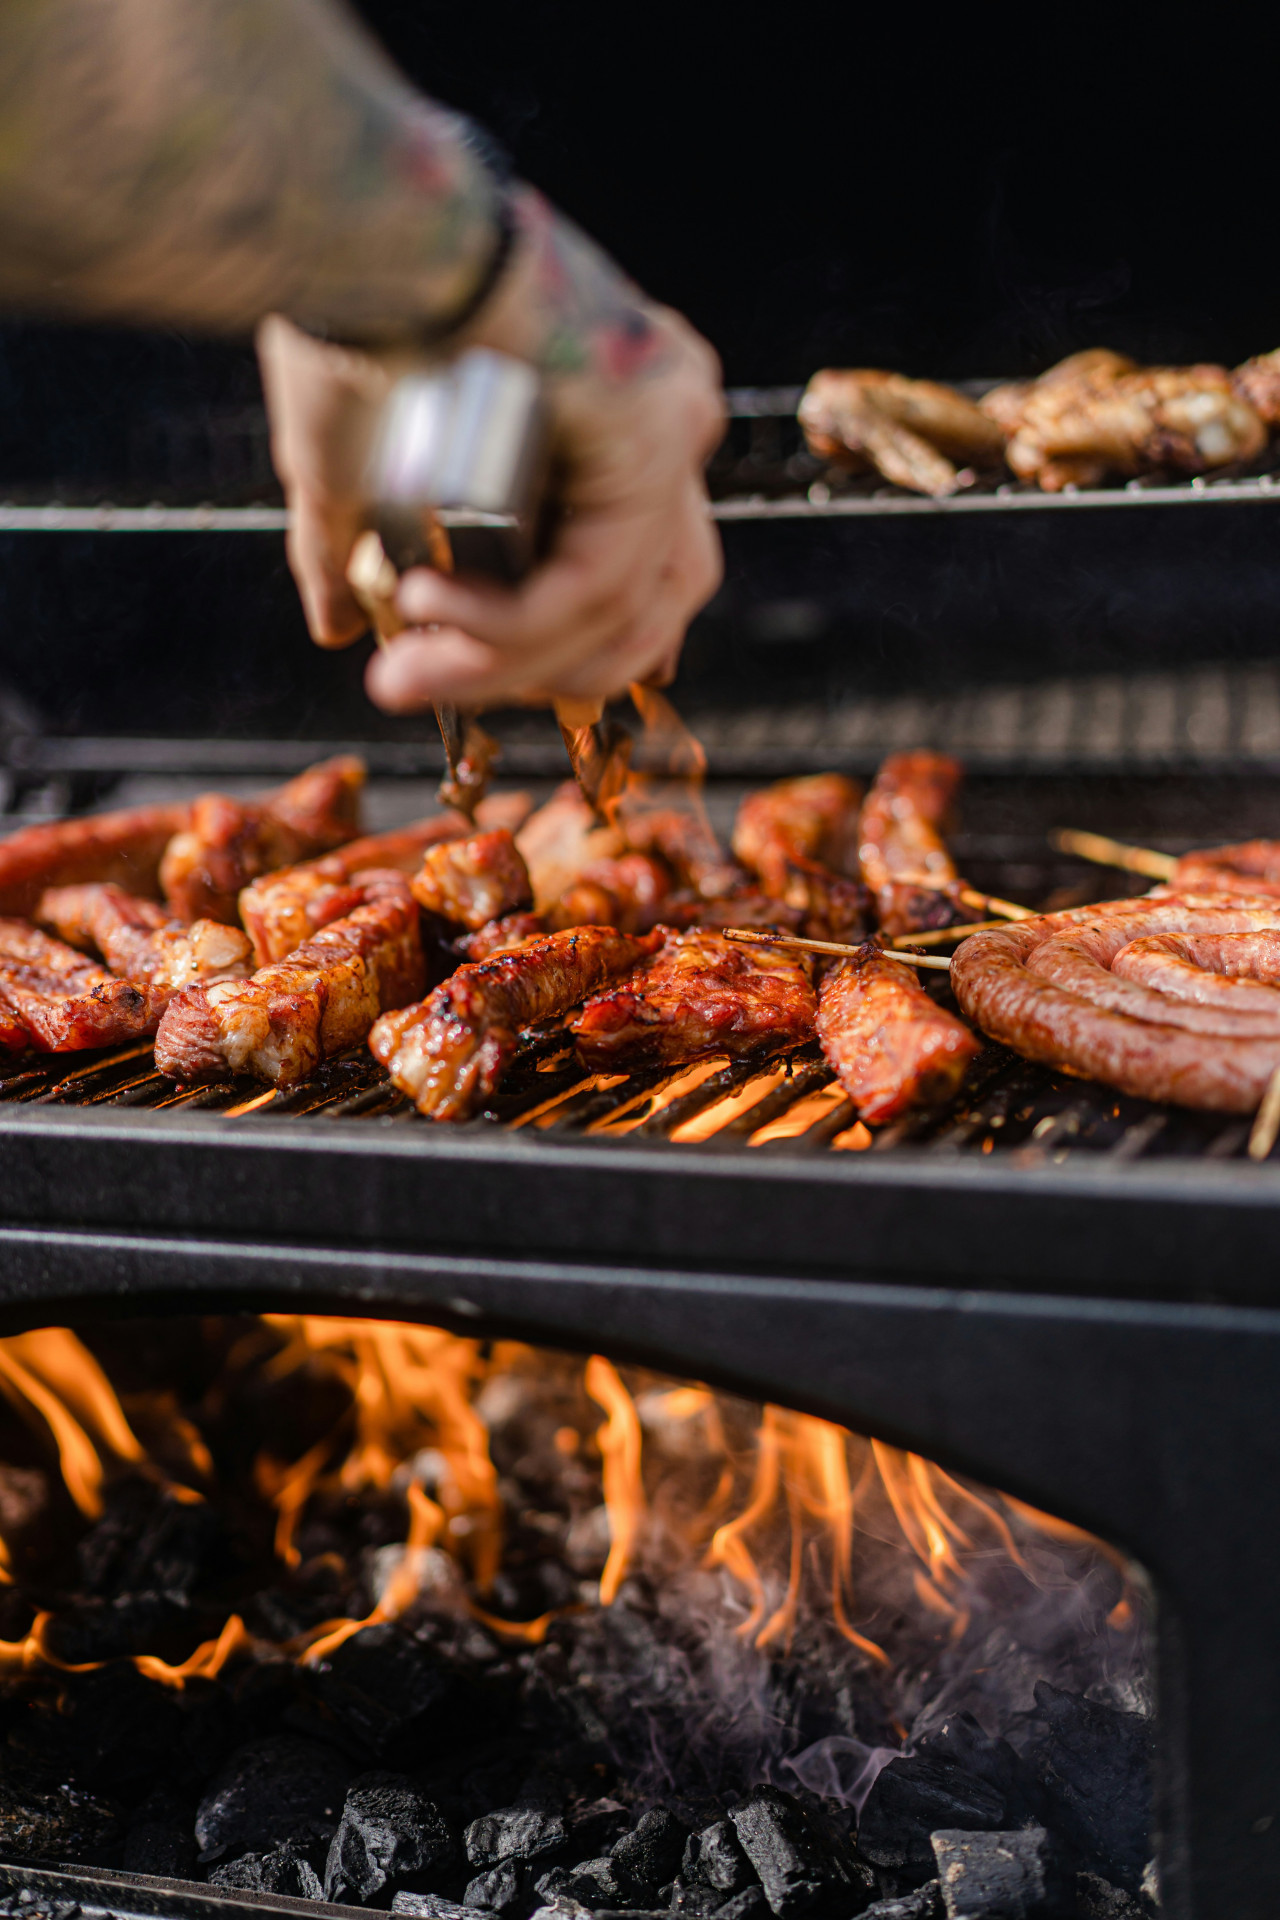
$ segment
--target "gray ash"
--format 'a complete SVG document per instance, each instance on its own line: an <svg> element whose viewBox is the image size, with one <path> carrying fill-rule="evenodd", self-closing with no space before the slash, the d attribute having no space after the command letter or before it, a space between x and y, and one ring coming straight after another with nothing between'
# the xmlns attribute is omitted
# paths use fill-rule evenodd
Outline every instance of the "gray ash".
<svg viewBox="0 0 1280 1920"><path fill-rule="evenodd" d="M30 1409L0 1414L0 1518L15 1578L0 1594L8 1677L0 1692L0 1856L83 1863L452 1920L688 1915L693 1920L888 1920L1148 1914L1150 1718L1137 1602L1114 1555L906 1457L812 1422L629 1370L413 1330L232 1321L85 1332L140 1444L130 1458L85 1416L105 1472L96 1494L63 1478ZM371 1418L370 1366L393 1383L392 1350L414 1365ZM25 1335L24 1365L46 1364Z"/></svg>

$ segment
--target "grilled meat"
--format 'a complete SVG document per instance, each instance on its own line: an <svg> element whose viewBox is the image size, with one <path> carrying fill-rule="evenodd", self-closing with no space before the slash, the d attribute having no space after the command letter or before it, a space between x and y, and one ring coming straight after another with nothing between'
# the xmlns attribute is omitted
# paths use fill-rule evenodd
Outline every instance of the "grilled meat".
<svg viewBox="0 0 1280 1920"><path fill-rule="evenodd" d="M343 755L311 768L258 803L242 803L218 794L203 795L193 803L189 824L170 841L160 865L160 879L165 896L181 919L209 918L235 925L240 890L260 875L324 852L350 839L357 830L360 795L366 775L362 761Z"/></svg>
<svg viewBox="0 0 1280 1920"><path fill-rule="evenodd" d="M190 985L246 976L252 969L252 948L241 930L210 920L198 920L187 928L153 901L138 899L110 883L47 889L39 902L36 918L74 948L99 953L112 973L146 989L157 1019L174 993Z"/></svg>
<svg viewBox="0 0 1280 1920"><path fill-rule="evenodd" d="M939 498L951 494L965 483L954 462L966 467L997 462L1003 449L999 425L953 388L888 372L864 370L822 370L811 379L799 406L798 418L809 447L818 456L858 470L873 468L894 484Z"/></svg>
<svg viewBox="0 0 1280 1920"><path fill-rule="evenodd" d="M1133 475L1161 467L1191 474L1254 458L1266 444L1266 426L1248 397L1249 379L1213 365L1146 369L1103 349L1070 357L1033 382L995 389L981 405L1009 436L1006 457L1015 474L1053 492L1069 484L1096 485L1109 475ZM1260 389L1264 378L1259 371L1254 380Z"/></svg>
<svg viewBox="0 0 1280 1920"><path fill-rule="evenodd" d="M1234 370L1233 379L1236 389L1254 410L1268 428L1273 429L1280 425L1280 349L1251 358Z"/></svg>
<svg viewBox="0 0 1280 1920"><path fill-rule="evenodd" d="M0 843L0 913L30 916L46 887L89 882L116 882L137 895L156 895L160 862L169 841L189 825L191 808L184 804L119 810L20 829Z"/></svg>
<svg viewBox="0 0 1280 1920"><path fill-rule="evenodd" d="M1192 852L1179 859L1169 883L1170 890L1179 893L1227 892L1249 895L1280 895L1280 841L1255 840L1248 842Z"/></svg>
<svg viewBox="0 0 1280 1920"><path fill-rule="evenodd" d="M322 1062L361 1042L380 1013L407 1005L422 995L425 979L418 910L404 875L390 871L363 875L362 904L326 926L282 960L263 967L249 978L189 988L172 999L156 1033L156 1067L183 1083L217 1080L245 1072L284 1087L304 1079Z"/></svg>
<svg viewBox="0 0 1280 1920"><path fill-rule="evenodd" d="M1248 1113L1256 1109L1280 1060L1280 903L1216 895L1121 901L1046 915L968 937L953 958L950 980L960 1006L982 1030L1030 1058L1144 1098L1210 1110Z"/></svg>
<svg viewBox="0 0 1280 1920"><path fill-rule="evenodd" d="M412 892L422 908L476 932L491 921L531 906L532 894L528 870L508 829L498 829L438 843L427 850L421 868L412 880Z"/></svg>
<svg viewBox="0 0 1280 1920"><path fill-rule="evenodd" d="M626 851L621 830L612 826L600 826L575 781L564 781L549 801L530 815L515 836L516 844L529 872L536 910L541 914L551 909L589 866L602 859L611 859Z"/></svg>
<svg viewBox="0 0 1280 1920"><path fill-rule="evenodd" d="M262 876L243 890L238 901L241 920L252 940L259 966L285 957L321 927L353 910L362 898L357 876L367 870L414 872L428 847L463 836L469 825L463 816L453 812L434 816L388 833L360 838L323 857Z"/></svg>
<svg viewBox="0 0 1280 1920"><path fill-rule="evenodd" d="M839 773L825 773L781 781L746 797L738 810L732 844L737 857L759 877L766 893L793 911L809 937L846 941L862 937L867 929L868 897L863 887L850 876L856 865L860 788Z"/></svg>
<svg viewBox="0 0 1280 1920"><path fill-rule="evenodd" d="M593 995L567 1024L576 1039L578 1055L589 1068L684 1061L712 1051L746 1055L801 1045L812 1037L816 1003L807 965L799 954L735 944L708 930L663 931L665 938L657 954L626 977Z"/></svg>
<svg viewBox="0 0 1280 1920"><path fill-rule="evenodd" d="M492 921L475 932L454 941L454 949L465 962L475 962L512 949L531 939L544 935L547 929L541 917L530 912L520 912Z"/></svg>
<svg viewBox="0 0 1280 1920"><path fill-rule="evenodd" d="M665 863L645 853L629 852L612 859L597 861L589 865L546 916L550 928L557 931L584 924L609 925L628 933L647 932L664 916L664 905L672 894L672 876Z"/></svg>
<svg viewBox="0 0 1280 1920"><path fill-rule="evenodd" d="M18 919L0 920L0 1045L10 1051L64 1052L108 1046L155 1031L158 1014L145 990L114 976L76 950Z"/></svg>
<svg viewBox="0 0 1280 1920"><path fill-rule="evenodd" d="M953 1096L980 1047L969 1029L956 1017L935 1004L907 965L889 958L880 948L869 943L859 955L835 962L820 984L816 1024L823 1051L864 1122L883 1125L913 1107L940 1104Z"/></svg>
<svg viewBox="0 0 1280 1920"><path fill-rule="evenodd" d="M949 756L923 751L891 755L883 763L863 805L859 823L858 855L864 881L875 897L880 928L893 939L911 932L961 923L969 913L960 896L966 884L959 878L943 837L963 774L960 764Z"/></svg>
<svg viewBox="0 0 1280 1920"><path fill-rule="evenodd" d="M627 847L634 852L647 854L663 862L680 885L707 899L719 899L744 880L745 874L724 852L699 803L684 808L631 805L625 795L618 814Z"/></svg>
<svg viewBox="0 0 1280 1920"><path fill-rule="evenodd" d="M587 926L533 940L516 949L460 968L422 1003L382 1017L369 1036L370 1050L423 1114L439 1120L462 1118L493 1093L516 1051L521 1028L566 1013L595 990L628 971L658 944L655 936L636 940L611 928Z"/></svg>

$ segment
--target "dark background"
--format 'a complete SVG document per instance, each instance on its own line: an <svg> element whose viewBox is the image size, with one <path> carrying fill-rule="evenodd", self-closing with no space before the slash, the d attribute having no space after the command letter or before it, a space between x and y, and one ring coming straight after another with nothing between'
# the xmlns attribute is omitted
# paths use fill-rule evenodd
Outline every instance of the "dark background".
<svg viewBox="0 0 1280 1920"><path fill-rule="evenodd" d="M1238 33L1207 39L1202 15L1166 12L1130 26L1113 14L1023 14L828 5L610 8L558 0L451 7L420 0L367 0L361 11L421 84L486 122L521 169L608 247L650 291L684 309L720 350L730 384L800 382L820 363L882 364L946 378L1034 371L1080 346L1104 342L1146 359L1237 359L1280 343L1280 250L1274 244L1275 139L1267 44ZM997 526L961 520L733 535L727 591L692 645L685 682L692 699L907 684L922 674L956 680L1270 652L1280 591L1274 507L1012 516ZM385 731L362 702L358 659L320 659L308 649L278 548L270 537L75 539L42 535L0 540L0 670L64 729ZM245 343L8 324L0 329L0 492L31 497L265 497L255 368ZM785 646L758 610L772 599L822 606Z"/></svg>

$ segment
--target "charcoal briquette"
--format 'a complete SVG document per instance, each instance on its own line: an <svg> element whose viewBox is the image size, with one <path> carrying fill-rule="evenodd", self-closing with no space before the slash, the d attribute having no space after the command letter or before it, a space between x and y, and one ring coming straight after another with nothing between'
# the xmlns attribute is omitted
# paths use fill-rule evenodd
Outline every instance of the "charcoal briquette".
<svg viewBox="0 0 1280 1920"><path fill-rule="evenodd" d="M634 1827L619 1838L611 1849L611 1858L621 1872L644 1886L659 1887L671 1881L680 1868L688 1831L681 1821L669 1809L658 1807L644 1813Z"/></svg>
<svg viewBox="0 0 1280 1920"><path fill-rule="evenodd" d="M620 1803L608 1797L602 1797L570 1809L566 1815L572 1849L580 1858L594 1857L610 1851L615 1841L630 1825L630 1815Z"/></svg>
<svg viewBox="0 0 1280 1920"><path fill-rule="evenodd" d="M0 1774L0 1857L70 1860L92 1864L105 1864L118 1838L121 1823L117 1809L109 1802L67 1784L48 1786L26 1778L12 1765Z"/></svg>
<svg viewBox="0 0 1280 1920"><path fill-rule="evenodd" d="M1078 1920L1143 1920L1149 1910L1127 1892L1113 1885L1091 1872L1085 1871L1077 1875L1075 1881L1075 1900Z"/></svg>
<svg viewBox="0 0 1280 1920"><path fill-rule="evenodd" d="M943 1920L943 1906L941 1886L937 1880L932 1880L906 1894L881 1900L862 1910L859 1920ZM975 1920L982 1920L982 1916L975 1916Z"/></svg>
<svg viewBox="0 0 1280 1920"><path fill-rule="evenodd" d="M1005 1809L1005 1824L1009 1827L1045 1823L1046 1804L1043 1789L1033 1773L1007 1740L989 1735L971 1712L961 1711L949 1715L913 1742L915 1753L937 1755L953 1761L1001 1795Z"/></svg>
<svg viewBox="0 0 1280 1920"><path fill-rule="evenodd" d="M466 1906L434 1894L422 1894L402 1889L393 1896L391 1911L398 1914L414 1916L416 1920L475 1920L475 1910Z"/></svg>
<svg viewBox="0 0 1280 1920"><path fill-rule="evenodd" d="M732 1895L758 1883L756 1874L741 1846L732 1823L727 1819L722 1819L691 1835L685 1845L681 1868L684 1879Z"/></svg>
<svg viewBox="0 0 1280 1920"><path fill-rule="evenodd" d="M1063 1890L1052 1842L1044 1828L1032 1827L1012 1831L975 1833L969 1830L938 1831L931 1835L947 1920L968 1920L968 1916L981 1916L983 1920L1029 1920L1054 1906Z"/></svg>
<svg viewBox="0 0 1280 1920"><path fill-rule="evenodd" d="M529 1881L529 1869L519 1862L507 1861L474 1877L468 1884L463 1896L464 1906L501 1916L515 1913L524 1904Z"/></svg>
<svg viewBox="0 0 1280 1920"><path fill-rule="evenodd" d="M857 1837L859 1852L877 1866L932 1875L934 1864L930 1835L940 1829L995 1830L1006 1824L1003 1796L955 1762L935 1753L896 1757L879 1772L863 1807Z"/></svg>
<svg viewBox="0 0 1280 1920"><path fill-rule="evenodd" d="M325 1901L387 1905L395 1891L402 1889L426 1893L447 1872L457 1856L453 1833L439 1809L405 1777L388 1774L367 1774L351 1784L327 1856L324 1884Z"/></svg>
<svg viewBox="0 0 1280 1920"><path fill-rule="evenodd" d="M534 1892L544 1903L552 1904L562 1896L567 1897L566 1890L573 1875L571 1869L563 1866L555 1866L535 1880Z"/></svg>
<svg viewBox="0 0 1280 1920"><path fill-rule="evenodd" d="M467 1859L474 1867L490 1867L507 1860L531 1861L557 1852L567 1844L569 1834L563 1814L555 1807L522 1805L503 1808L482 1816L467 1827L464 1838Z"/></svg>
<svg viewBox="0 0 1280 1920"><path fill-rule="evenodd" d="M717 1910L716 1920L769 1920L770 1908L760 1885L752 1885L735 1894Z"/></svg>
<svg viewBox="0 0 1280 1920"><path fill-rule="evenodd" d="M664 1904L672 1914L685 1916L685 1920L705 1920L725 1905L729 1897L723 1892L700 1882L687 1882L682 1875L670 1887Z"/></svg>
<svg viewBox="0 0 1280 1920"><path fill-rule="evenodd" d="M568 1878L558 1891L557 1898L565 1895L597 1912L603 1909L641 1908L656 1888L638 1882L612 1856L601 1856L575 1864L570 1870Z"/></svg>
<svg viewBox="0 0 1280 1920"><path fill-rule="evenodd" d="M313 1861L299 1848L287 1844L264 1854L248 1853L233 1861L223 1863L212 1869L208 1876L209 1884L218 1887L287 1895L317 1901L323 1898L322 1882Z"/></svg>
<svg viewBox="0 0 1280 1920"><path fill-rule="evenodd" d="M1034 1689L1040 1731L1025 1749L1027 1760L1053 1803L1053 1824L1081 1856L1085 1865L1129 1891L1137 1891L1150 1850L1152 1727L1148 1720L1041 1682Z"/></svg>
<svg viewBox="0 0 1280 1920"><path fill-rule="evenodd" d="M454 1682L435 1657L393 1623L372 1626L346 1640L314 1676L315 1692L345 1733L373 1757L380 1757L404 1730L433 1710L441 1710Z"/></svg>
<svg viewBox="0 0 1280 1920"><path fill-rule="evenodd" d="M185 1828L163 1819L136 1821L125 1837L121 1861L124 1871L168 1878L191 1878L196 1864L196 1847L188 1824Z"/></svg>
<svg viewBox="0 0 1280 1920"><path fill-rule="evenodd" d="M814 1832L797 1802L776 1788L762 1788L729 1813L743 1850L759 1880L770 1909L782 1920L789 1920L829 1904L833 1896L848 1888L847 1877Z"/></svg>
<svg viewBox="0 0 1280 1920"><path fill-rule="evenodd" d="M205 1862L248 1852L267 1853L280 1843L330 1835L337 1824L352 1771L349 1763L331 1748L293 1735L272 1735L238 1748L215 1774L196 1813L195 1832Z"/></svg>

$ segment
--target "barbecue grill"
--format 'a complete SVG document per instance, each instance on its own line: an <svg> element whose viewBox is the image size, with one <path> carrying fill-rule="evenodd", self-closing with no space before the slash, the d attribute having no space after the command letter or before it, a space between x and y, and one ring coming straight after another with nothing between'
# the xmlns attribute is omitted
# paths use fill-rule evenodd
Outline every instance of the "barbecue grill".
<svg viewBox="0 0 1280 1920"><path fill-rule="evenodd" d="M866 1136L816 1053L800 1052L780 1071L743 1064L601 1082L571 1065L550 1035L534 1045L490 1112L461 1127L422 1123L366 1056L335 1062L309 1085L284 1094L241 1083L180 1093L154 1073L146 1047L17 1067L0 1079L1 1303L7 1329L111 1313L294 1309L391 1315L612 1353L837 1420L961 1468L1124 1546L1152 1577L1159 1629L1161 1866L1171 1914L1269 1915L1280 1864L1280 1672L1271 1613L1280 1549L1268 1493L1280 1464L1267 1417L1280 1388L1280 1315L1273 1303L1280 1167L1245 1160L1246 1122L1147 1106L989 1050L951 1109ZM1229 664L1096 676L1090 681L975 683L967 707L942 697L910 711L887 694L830 705L716 708L700 722L717 775L711 810L726 818L741 781L825 762L863 769L896 743L960 746L975 767L957 858L977 886L1030 899L1121 890L1049 848L1051 827L1089 826L1174 849L1266 829L1280 757L1280 687L1271 668ZM287 772L318 755L314 742L67 738L26 724L6 737L10 802L31 812L108 795L122 800ZM758 396L739 410L791 473L720 505L742 539L757 520L988 512L1031 498L997 493L933 504L866 489L824 497ZM145 517L47 504L5 510L10 529L259 532L279 527L279 509L157 508ZM404 737L371 742L375 811L409 817L439 748ZM536 779L560 770L553 729L511 725L506 772ZM1172 491L1180 504L1227 498L1253 516L1271 487L1265 473ZM1038 508L1153 504L1158 488L1034 499ZM137 1911L177 1911L161 1890L133 1890Z"/></svg>

